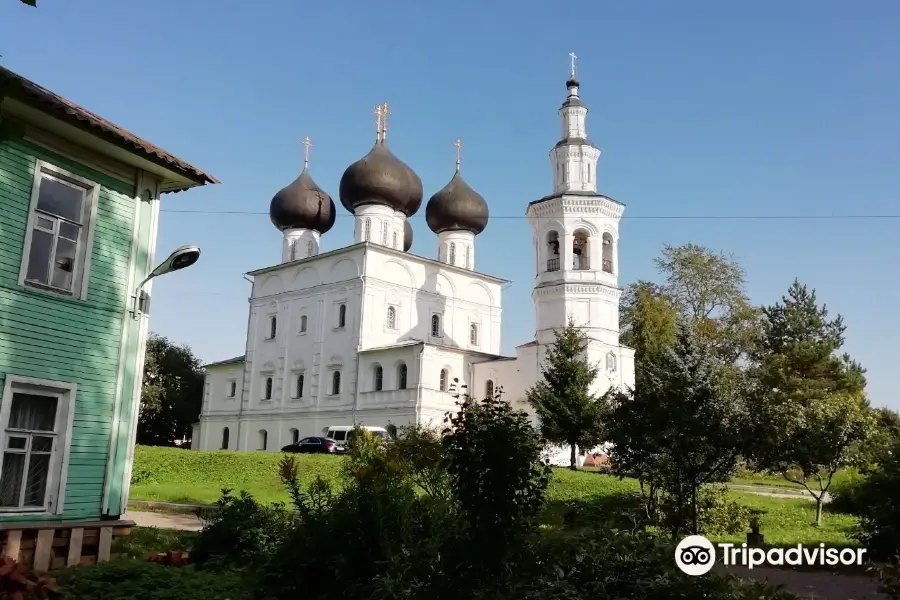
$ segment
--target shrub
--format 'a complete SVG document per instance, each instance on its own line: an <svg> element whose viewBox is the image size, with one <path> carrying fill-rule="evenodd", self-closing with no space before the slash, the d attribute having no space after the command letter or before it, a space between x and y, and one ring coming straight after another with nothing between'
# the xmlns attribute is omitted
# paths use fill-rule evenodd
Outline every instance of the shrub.
<svg viewBox="0 0 900 600"><path fill-rule="evenodd" d="M700 492L697 504L697 509L699 513L699 533L711 535L736 534L746 531L750 524L751 512L750 508L738 502L726 498L727 489L723 486L708 485L702 488ZM658 524L672 529L677 523L689 522L692 508L690 504L682 502L680 506L669 494L663 494L659 506ZM682 513L678 516L679 505Z"/></svg>
<svg viewBox="0 0 900 600"><path fill-rule="evenodd" d="M876 468L854 492L860 515L857 531L852 535L869 553L875 559L891 559L900 554L900 444L889 458Z"/></svg>
<svg viewBox="0 0 900 600"><path fill-rule="evenodd" d="M861 515L866 511L865 484L867 477L853 471L852 475L838 480L833 483L829 491L831 499L828 505L829 511L856 515Z"/></svg>

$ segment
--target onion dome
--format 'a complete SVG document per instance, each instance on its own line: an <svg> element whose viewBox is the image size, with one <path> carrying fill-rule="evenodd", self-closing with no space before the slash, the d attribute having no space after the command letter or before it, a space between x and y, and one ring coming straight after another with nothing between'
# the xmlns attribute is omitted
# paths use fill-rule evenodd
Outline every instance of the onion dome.
<svg viewBox="0 0 900 600"><path fill-rule="evenodd" d="M295 228L313 230L323 234L329 231L334 226L336 215L336 207L331 197L314 182L305 167L299 177L286 187L279 191L273 198L270 204L270 217L273 224L280 230Z"/></svg>
<svg viewBox="0 0 900 600"><path fill-rule="evenodd" d="M340 181L339 192L341 204L352 213L360 206L370 204L387 206L408 216L415 214L421 205L423 197L423 188L421 180L415 172L392 153L383 141L378 141L366 156L347 167Z"/></svg>
<svg viewBox="0 0 900 600"><path fill-rule="evenodd" d="M426 221L430 229L435 233L454 230L467 231L477 235L483 231L487 225L489 217L489 212L487 204L482 196L473 190L465 181L458 170L447 185L431 197L426 206Z"/></svg>
<svg viewBox="0 0 900 600"><path fill-rule="evenodd" d="M412 246L413 240L413 230L408 220L404 221L404 229L403 248L404 252L408 252Z"/></svg>

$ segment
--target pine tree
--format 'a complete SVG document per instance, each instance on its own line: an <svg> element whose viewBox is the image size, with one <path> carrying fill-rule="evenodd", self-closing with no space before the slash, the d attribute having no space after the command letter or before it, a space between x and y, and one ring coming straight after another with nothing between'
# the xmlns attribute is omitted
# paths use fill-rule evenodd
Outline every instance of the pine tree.
<svg viewBox="0 0 900 600"><path fill-rule="evenodd" d="M598 367L589 363L585 356L588 339L571 317L563 330L554 332L555 340L547 349L546 359L542 368L543 378L527 392L527 399L539 418L542 437L552 443L570 446L570 469L577 469L576 446L591 447L602 441L602 422L606 404L603 398L593 395L590 389L599 371Z"/></svg>

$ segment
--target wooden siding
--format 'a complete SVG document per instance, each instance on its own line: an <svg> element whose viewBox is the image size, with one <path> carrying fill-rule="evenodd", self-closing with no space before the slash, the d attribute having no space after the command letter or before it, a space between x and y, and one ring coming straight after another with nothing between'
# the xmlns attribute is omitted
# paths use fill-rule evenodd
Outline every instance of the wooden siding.
<svg viewBox="0 0 900 600"><path fill-rule="evenodd" d="M45 520L97 519L100 515L116 393L120 346L126 298L135 208L132 188L120 181L99 173L26 142L0 141L0 381L9 373L18 375L77 383L77 391L63 514L33 518ZM36 159L42 159L101 185L90 266L87 300L71 299L18 286L18 280ZM0 521L23 520L20 516L0 516ZM131 402L129 389L122 397L123 402Z"/></svg>

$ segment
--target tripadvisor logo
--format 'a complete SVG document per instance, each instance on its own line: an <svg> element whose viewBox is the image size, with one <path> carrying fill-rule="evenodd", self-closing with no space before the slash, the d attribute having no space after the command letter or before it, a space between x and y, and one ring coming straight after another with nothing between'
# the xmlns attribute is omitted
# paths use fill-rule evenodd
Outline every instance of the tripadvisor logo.
<svg viewBox="0 0 900 600"><path fill-rule="evenodd" d="M767 550L760 548L749 548L746 543L738 546L732 543L721 543L714 545L704 536L694 535L684 538L675 548L675 563L687 575L698 576L709 572L715 564L718 546L722 566L738 565L752 568L763 565L782 566L816 565L821 566L852 565L861 565L866 550L857 548L826 548L824 542L815 547L805 547L801 544L788 548L772 548Z"/></svg>

